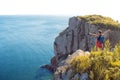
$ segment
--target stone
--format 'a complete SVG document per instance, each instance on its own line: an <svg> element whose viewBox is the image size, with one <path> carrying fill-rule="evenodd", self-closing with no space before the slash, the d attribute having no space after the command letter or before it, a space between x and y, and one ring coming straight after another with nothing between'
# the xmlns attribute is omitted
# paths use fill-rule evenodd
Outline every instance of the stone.
<svg viewBox="0 0 120 80"><path fill-rule="evenodd" d="M60 62L59 63L57 68L54 74L54 79L57 80L61 79L64 80L70 80L71 76L73 72L73 70L69 67L71 67L71 63L74 58L78 56L89 55L91 54L89 52L85 52L79 49L79 50L76 51L72 54L68 56L67 57L66 59ZM74 76L73 80L76 80L77 79L77 75L75 76ZM79 77L80 77L80 76L79 75Z"/></svg>
<svg viewBox="0 0 120 80"><path fill-rule="evenodd" d="M88 73L84 73L80 76L80 80L88 80L89 78Z"/></svg>
<svg viewBox="0 0 120 80"><path fill-rule="evenodd" d="M78 73L76 74L75 75L72 79L73 80L79 80L80 76Z"/></svg>

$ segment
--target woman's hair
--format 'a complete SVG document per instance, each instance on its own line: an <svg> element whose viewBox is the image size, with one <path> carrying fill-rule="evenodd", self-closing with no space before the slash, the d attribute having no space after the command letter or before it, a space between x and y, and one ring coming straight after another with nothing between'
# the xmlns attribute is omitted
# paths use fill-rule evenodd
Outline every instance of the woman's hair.
<svg viewBox="0 0 120 80"><path fill-rule="evenodd" d="M102 30L98 30L99 33L102 34Z"/></svg>

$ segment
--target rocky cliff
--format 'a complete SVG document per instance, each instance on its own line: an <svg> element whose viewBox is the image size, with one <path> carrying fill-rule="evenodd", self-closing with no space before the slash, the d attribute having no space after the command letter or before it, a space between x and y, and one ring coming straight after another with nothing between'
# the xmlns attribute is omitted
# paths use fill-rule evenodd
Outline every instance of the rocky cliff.
<svg viewBox="0 0 120 80"><path fill-rule="evenodd" d="M87 16L81 17L79 16L70 18L69 21L69 26L56 37L54 44L54 48L55 56L51 59L51 63L53 70L55 73L56 75L56 70L58 70L58 69L61 65L64 66L66 65L60 63L64 62L62 61L67 59L65 58L67 58L69 54L74 54L72 53L79 49L80 49L84 51L90 51L95 45L96 38L92 36L89 35L89 32L94 33L98 33L96 32L100 29L104 31L103 32L108 29L111 29L111 32L106 34L105 37L105 39L109 39L112 46L113 48L115 44L120 40L120 35L119 37L120 32L120 28L119 30L120 24L117 22L112 20L111 18L105 17L98 15L89 15L91 16ZM59 79L55 78L55 80L70 80L68 79ZM61 67L60 69L62 69Z"/></svg>

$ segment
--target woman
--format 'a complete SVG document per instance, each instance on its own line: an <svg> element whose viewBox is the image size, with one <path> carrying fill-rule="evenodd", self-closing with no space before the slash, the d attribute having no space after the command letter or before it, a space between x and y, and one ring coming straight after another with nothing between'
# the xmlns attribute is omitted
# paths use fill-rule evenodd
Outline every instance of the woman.
<svg viewBox="0 0 120 80"><path fill-rule="evenodd" d="M102 34L102 30L98 30L98 33L97 34L89 33L91 35L97 37L96 43L96 47L100 49L104 48L103 47L104 39L104 35L110 31L110 29L108 30L103 33Z"/></svg>

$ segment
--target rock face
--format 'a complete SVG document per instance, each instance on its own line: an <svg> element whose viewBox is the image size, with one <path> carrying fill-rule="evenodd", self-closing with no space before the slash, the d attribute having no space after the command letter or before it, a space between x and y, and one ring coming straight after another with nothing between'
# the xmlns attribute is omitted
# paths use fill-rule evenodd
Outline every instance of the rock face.
<svg viewBox="0 0 120 80"><path fill-rule="evenodd" d="M108 29L111 29L111 32L106 34L105 37L105 39L109 39L112 46L113 48L117 41L118 42L120 39L120 35L119 37L120 31L114 28L109 27L105 28L105 26L101 25L95 25L91 24L85 20L83 19L81 19L77 17L73 17L69 19L69 26L57 36L54 42L54 51L55 55L51 60L51 64L54 69L52 69L55 73L54 77L55 75L55 80L69 80L69 76L72 74L72 70L66 71L69 66L69 64L68 64L72 58L67 56L71 54L73 55L71 56L77 55L75 56L82 55L80 54L85 52L82 52L85 51L89 51L95 46L96 38L92 36L89 35L89 32L93 33L97 33L97 32L100 28L103 32ZM85 76L88 76L86 72L85 74L82 74L84 75L80 77L79 76L80 80L88 80L86 79L87 77ZM76 74L74 78L71 80L77 80L78 76L80 74ZM81 52L80 50L77 52L73 54L73 53L77 50L79 49L84 50L82 51Z"/></svg>
<svg viewBox="0 0 120 80"><path fill-rule="evenodd" d="M95 47L96 38L92 36L89 35L89 32L93 33L97 33L98 29L104 30L103 31L103 32L107 29L103 26L97 25L99 26L93 25L87 22L83 19L80 19L76 17L73 17L69 19L69 26L62 32L56 37L54 44L54 50L55 56L53 61L53 58L51 64L56 66L59 63L55 63L60 61L64 59L65 59L68 54L72 54L74 52L79 49L86 51L90 51L93 47L94 45ZM113 47L115 43L119 41L117 40L120 40L120 35L119 37L120 31L116 30L112 31L111 32L106 34L105 37L106 39L110 39L111 44Z"/></svg>
<svg viewBox="0 0 120 80"><path fill-rule="evenodd" d="M73 70L71 69L70 68L72 60L77 56L90 55L90 53L89 52L85 52L81 50L77 50L77 51L73 53L73 54L68 56L65 60L61 61L58 65L60 67L57 67L57 69L54 74L54 80L87 80L88 79L88 75L89 74L85 73L81 75L77 73L78 74L73 75ZM71 78L71 76L72 76L72 77Z"/></svg>
<svg viewBox="0 0 120 80"><path fill-rule="evenodd" d="M87 23L83 20L81 20L76 17L72 17L71 19L70 17L69 23L69 27L67 29L60 33L58 37L57 36L54 43L54 47L55 53L56 55L61 54L68 54L72 53L78 49L86 50L90 50L92 46L93 47L95 43L94 41L94 37L93 39L89 34L89 32L95 32L99 29L95 26L94 25L90 25L89 23Z"/></svg>

